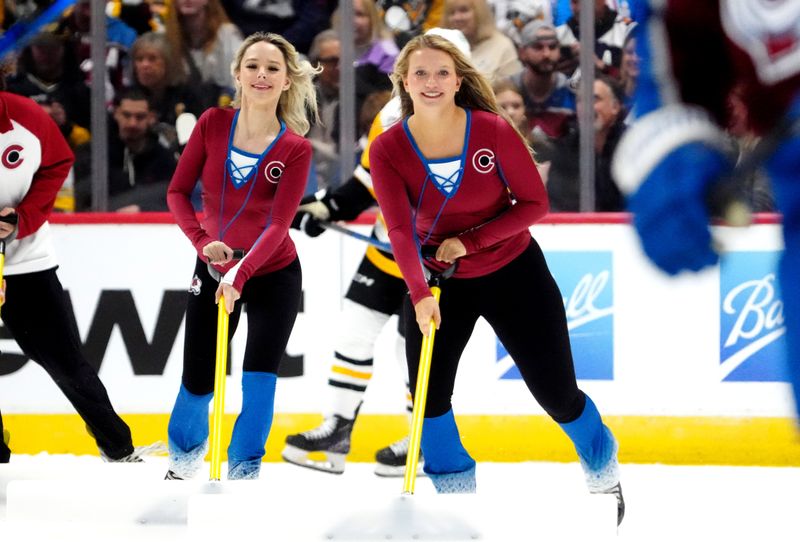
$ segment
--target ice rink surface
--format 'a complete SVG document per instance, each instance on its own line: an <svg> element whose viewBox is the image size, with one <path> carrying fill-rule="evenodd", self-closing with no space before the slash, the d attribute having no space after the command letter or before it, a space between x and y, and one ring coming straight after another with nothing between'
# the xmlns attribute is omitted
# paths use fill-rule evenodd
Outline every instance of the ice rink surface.
<svg viewBox="0 0 800 542"><path fill-rule="evenodd" d="M800 527L797 520L800 486L800 468L681 466L622 464L622 483L627 505L626 517L618 532L597 530L600 536L585 538L592 530L592 502L586 493L578 463L479 463L477 495L464 496L454 504L445 498L442 509L429 480L421 476L416 482L415 507L424 506L445 534L449 530L448 523L468 522L489 528L454 537L426 535L413 538L398 531L393 535L371 538L365 533L333 538L328 525L345 523L351 526L391 517L400 498L403 479L375 477L372 464L350 463L341 477L280 463L265 463L259 481L207 483L205 470L195 482L163 482L166 465L165 457L149 457L144 464L105 464L95 456L45 455L12 457L12 463L0 466L0 541L166 541L301 540L489 540L496 541L582 540L669 541L719 540L800 541ZM416 507L412 513L425 513Z"/></svg>

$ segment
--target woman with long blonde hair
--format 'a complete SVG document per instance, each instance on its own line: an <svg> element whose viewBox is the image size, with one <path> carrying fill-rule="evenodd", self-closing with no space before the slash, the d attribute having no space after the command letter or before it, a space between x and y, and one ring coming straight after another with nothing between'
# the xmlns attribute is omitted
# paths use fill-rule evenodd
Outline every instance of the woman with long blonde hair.
<svg viewBox="0 0 800 542"><path fill-rule="evenodd" d="M618 500L618 522L624 513L617 461L617 442L601 418L592 400L577 387L562 296L529 229L548 212L547 194L527 146L517 130L500 115L489 83L451 42L433 34L413 38L399 54L392 79L407 117L376 138L369 153L374 190L385 220L393 252L409 290L404 310L410 389L414 391L422 336L429 336L432 323L439 329L433 349L422 437L424 468L438 492L475 492L475 462L462 445L453 413L451 402L459 360L478 318L484 316L516 363L525 382L535 399L572 439L585 472L590 492L614 494ZM437 274L455 266L455 273L441 284L441 304L432 296L422 266ZM436 255L421 262L420 255L432 252Z"/></svg>
<svg viewBox="0 0 800 542"><path fill-rule="evenodd" d="M208 446L208 406L213 394L215 355L216 304L223 298L230 320L230 334L235 333L243 303L247 304L248 336L244 357L242 382L243 402L228 449L228 479L257 479L271 422L278 367L298 311L302 278L299 260L288 230L306 186L311 160L311 146L303 136L309 130L309 117L318 118L312 78L319 71L301 59L292 44L276 34L257 33L246 38L237 52L231 68L236 90L232 108L210 108L200 117L182 155L166 196L169 208L198 254L188 298L182 383L169 423L170 464L167 479L183 479L193 476L202 463ZM203 216L198 220L190 200L192 192L202 178Z"/></svg>

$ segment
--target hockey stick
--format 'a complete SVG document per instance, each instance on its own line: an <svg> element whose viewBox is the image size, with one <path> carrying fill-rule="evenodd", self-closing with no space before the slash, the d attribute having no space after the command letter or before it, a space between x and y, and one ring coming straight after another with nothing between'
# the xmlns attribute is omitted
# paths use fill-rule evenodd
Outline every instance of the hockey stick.
<svg viewBox="0 0 800 542"><path fill-rule="evenodd" d="M404 478L403 495L413 495L414 491L421 444L422 429L426 404L433 346L436 330L432 320L428 337L423 336L414 398L412 410L412 420ZM438 305L441 295L441 282L454 274L458 265L458 260L451 267L439 274L432 275L428 282L431 288L432 294Z"/></svg>
<svg viewBox="0 0 800 542"><path fill-rule="evenodd" d="M370 244L383 251L392 254L393 250L390 244L378 240L356 232L347 228L331 222L319 221L320 225L328 229L339 232ZM426 259L433 259L439 246L428 245L424 245L420 248L422 256ZM448 278L449 276L443 278Z"/></svg>
<svg viewBox="0 0 800 542"><path fill-rule="evenodd" d="M229 316L225 306L224 296L220 296L218 304L217 335L214 390L214 396L211 441L211 456L210 481L221 481L221 438L225 399L225 389L227 369Z"/></svg>
<svg viewBox="0 0 800 542"><path fill-rule="evenodd" d="M31 21L23 19L16 22L5 32L0 40L0 62L10 53L14 51L20 50L48 24L57 19L67 9L77 2L75 0L58 0L51 5L38 17Z"/></svg>
<svg viewBox="0 0 800 542"><path fill-rule="evenodd" d="M322 227L347 235L354 238L368 243L385 252L391 253L392 249L390 244L372 238L349 229L333 222L323 221L318 221Z"/></svg>

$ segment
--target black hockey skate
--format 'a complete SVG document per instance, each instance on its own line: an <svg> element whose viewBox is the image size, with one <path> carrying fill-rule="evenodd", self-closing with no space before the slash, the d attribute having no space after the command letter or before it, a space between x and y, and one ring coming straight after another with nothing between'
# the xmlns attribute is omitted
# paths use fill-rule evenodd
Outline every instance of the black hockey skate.
<svg viewBox="0 0 800 542"><path fill-rule="evenodd" d="M376 454L376 464L375 474L379 476L390 477L404 477L409 444L409 437L407 436L402 439L395 442L386 447L379 450ZM424 460L420 451L417 473L418 477L424 475L423 469Z"/></svg>
<svg viewBox="0 0 800 542"><path fill-rule="evenodd" d="M344 473L345 459L350 450L350 438L354 422L337 415L325 419L322 425L314 429L286 437L286 446L282 452L282 458L286 461L293 464L335 474Z"/></svg>
<svg viewBox="0 0 800 542"><path fill-rule="evenodd" d="M167 474L166 474L164 479L167 480L184 480L184 478L180 476L173 471L172 470L168 470Z"/></svg>

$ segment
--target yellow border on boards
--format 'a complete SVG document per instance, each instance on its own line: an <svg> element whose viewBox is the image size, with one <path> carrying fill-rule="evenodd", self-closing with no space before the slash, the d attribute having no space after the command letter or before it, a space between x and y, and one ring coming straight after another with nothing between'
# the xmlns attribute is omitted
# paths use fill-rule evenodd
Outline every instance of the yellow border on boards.
<svg viewBox="0 0 800 542"><path fill-rule="evenodd" d="M800 431L793 420L786 418L768 418L607 416L605 420L620 441L620 461L624 463L654 463L700 465L800 466ZM476 460L501 462L542 461L572 462L576 460L575 452L567 438L554 422L545 416L509 416L470 415L457 417L464 444ZM25 454L52 453L97 454L97 450L81 419L75 414L3 414L4 425L10 432L12 453ZM347 460L358 462L372 462L376 451L404 435L408 422L404 415L363 415L359 417L352 438L352 450ZM267 447L266 461L278 461L286 435L316 427L322 418L315 414L276 414ZM159 441L166 441L168 414L127 414L122 417L130 424L136 446ZM236 416L225 415L223 444L228 441Z"/></svg>

